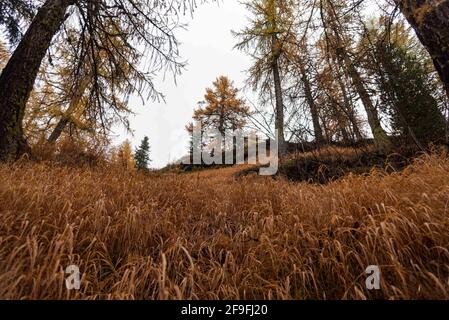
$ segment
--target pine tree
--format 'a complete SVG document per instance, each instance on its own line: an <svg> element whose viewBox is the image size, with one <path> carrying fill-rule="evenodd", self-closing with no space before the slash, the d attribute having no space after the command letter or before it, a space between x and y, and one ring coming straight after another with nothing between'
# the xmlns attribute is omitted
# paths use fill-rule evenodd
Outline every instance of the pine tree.
<svg viewBox="0 0 449 320"><path fill-rule="evenodd" d="M146 171L149 167L149 163L151 162L149 155L150 151L149 139L146 135L141 142L140 146L136 149L134 156L135 163L137 171L138 170L142 170Z"/></svg>
<svg viewBox="0 0 449 320"><path fill-rule="evenodd" d="M368 43L370 55L366 58L367 69L374 75L379 91L384 111L390 116L392 128L402 136L412 140L422 148L424 144L443 140L445 135L445 122L443 114L439 109L438 103L434 96L437 89L431 77L430 63L429 58L418 44L402 22L389 26L384 26L385 19L380 19L379 23L373 22L374 26L370 29L366 30L362 41Z"/></svg>

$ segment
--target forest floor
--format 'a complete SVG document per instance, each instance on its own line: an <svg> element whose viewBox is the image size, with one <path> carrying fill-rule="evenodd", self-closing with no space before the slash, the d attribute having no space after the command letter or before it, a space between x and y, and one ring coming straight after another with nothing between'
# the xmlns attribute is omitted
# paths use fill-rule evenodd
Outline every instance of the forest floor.
<svg viewBox="0 0 449 320"><path fill-rule="evenodd" d="M430 155L422 155L400 170L378 167L361 174L350 173L327 183L294 182L282 176L263 177L252 174L240 174L242 170L251 171L247 165L188 173L165 173L147 174L122 172L105 168L80 168L44 163L21 162L0 167L0 298L7 299L344 299L449 299L449 161L446 154L437 153ZM65 271L68 265L77 265L82 273L80 290L66 290ZM365 282L367 275L365 269L375 264L381 269L380 290L367 290Z"/></svg>

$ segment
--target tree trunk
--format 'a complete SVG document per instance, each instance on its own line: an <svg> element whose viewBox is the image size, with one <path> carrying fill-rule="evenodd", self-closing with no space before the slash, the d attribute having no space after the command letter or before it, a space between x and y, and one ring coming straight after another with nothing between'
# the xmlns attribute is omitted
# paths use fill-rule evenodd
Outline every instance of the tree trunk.
<svg viewBox="0 0 449 320"><path fill-rule="evenodd" d="M50 136L47 141L48 143L52 143L56 142L62 133L66 126L70 121L69 117L64 114L61 118L56 126L52 132Z"/></svg>
<svg viewBox="0 0 449 320"><path fill-rule="evenodd" d="M341 127L341 129L342 139L344 143L349 144L351 141L348 131L346 128L347 127L342 126L344 127Z"/></svg>
<svg viewBox="0 0 449 320"><path fill-rule="evenodd" d="M4 43L0 40L0 73L1 73L3 68L7 62L7 61L9 57L8 51Z"/></svg>
<svg viewBox="0 0 449 320"><path fill-rule="evenodd" d="M339 105L337 100L330 95L329 96L331 100L332 112L332 113L337 122L339 130L342 136L342 139L344 143L349 144L350 142L350 138L347 129L347 119L344 119L344 115L342 114L341 109Z"/></svg>
<svg viewBox="0 0 449 320"><path fill-rule="evenodd" d="M323 121L321 121L323 125L322 128L324 132L324 136L326 144L327 143L332 143L332 138L329 132L329 128L327 124L326 123L326 119L322 118L320 119Z"/></svg>
<svg viewBox="0 0 449 320"><path fill-rule="evenodd" d="M341 78L340 73L338 73L337 78L338 83L342 93L345 106L344 107L344 111L346 114L348 118L351 123L353 132L354 132L355 138L356 140L361 141L363 140L363 137L360 131L355 114L354 109L350 102L350 99L347 92L344 84Z"/></svg>
<svg viewBox="0 0 449 320"><path fill-rule="evenodd" d="M22 123L26 105L33 87L42 61L51 43L53 37L57 33L65 19L65 14L68 7L72 4L73 0L47 0L44 5L40 8L37 14L0 76L0 161L12 161L28 150L26 142L23 135Z"/></svg>
<svg viewBox="0 0 449 320"><path fill-rule="evenodd" d="M275 127L277 131L278 140L279 154L284 154L286 151L286 146L284 132L284 107L281 82L279 66L278 59L278 54L275 53L277 49L277 40L275 35L273 35L273 47L274 57L272 67L274 80L275 92L276 104Z"/></svg>
<svg viewBox="0 0 449 320"><path fill-rule="evenodd" d="M361 77L359 73L355 67L347 54L344 49L340 47L341 48L337 48L337 55L342 58L343 62L347 69L348 73L352 80L354 86L363 103L366 113L367 113L368 123L371 129L374 139L376 147L379 151L386 153L390 151L392 146L391 142L388 136L385 131L382 127L378 115L377 110L373 104L370 96L364 85Z"/></svg>
<svg viewBox="0 0 449 320"><path fill-rule="evenodd" d="M426 47L432 58L436 69L441 79L445 86L447 94L449 98L449 7L449 0L395 0L396 4L400 7L401 11L408 21L412 26L421 42Z"/></svg>
<svg viewBox="0 0 449 320"><path fill-rule="evenodd" d="M352 134L351 134L353 141L361 141L364 139L359 128L356 117L355 113L355 109L350 98L348 97L348 93L345 85L342 78L347 75L341 73L341 68L339 67L341 59L331 60L328 55L328 64L333 73L336 75L335 77L338 83L342 96L344 105L342 106L337 103L340 108L340 110L344 113L351 124ZM333 65L337 66L336 70L334 69Z"/></svg>
<svg viewBox="0 0 449 320"><path fill-rule="evenodd" d="M70 121L71 116L77 111L81 113L84 109L84 106L81 110L80 105L81 101L84 94L92 79L91 78L90 74L84 76L81 81L76 88L69 105L67 109L61 117L61 118L48 139L48 143L55 143L62 133L66 126Z"/></svg>
<svg viewBox="0 0 449 320"><path fill-rule="evenodd" d="M307 73L305 69L304 64L300 60L299 64L302 80L304 87L304 91L307 102L309 106L312 118L313 128L314 130L315 140L317 144L324 144L324 139L322 129L319 120L319 116L318 109L314 101L310 82L307 76Z"/></svg>
<svg viewBox="0 0 449 320"><path fill-rule="evenodd" d="M339 20L338 16L335 12L332 4L329 0L326 2L327 6L326 12L327 11L331 19L330 24L337 41L334 45L336 48L335 50L337 58L341 64L345 66L347 72L358 94L361 99L367 114L368 122L371 129L376 147L380 152L387 153L391 150L392 145L390 140L384 129L382 128L377 111L371 100L371 98L363 83L362 78L360 74L354 65L347 51L344 47L341 37L341 29L338 24Z"/></svg>

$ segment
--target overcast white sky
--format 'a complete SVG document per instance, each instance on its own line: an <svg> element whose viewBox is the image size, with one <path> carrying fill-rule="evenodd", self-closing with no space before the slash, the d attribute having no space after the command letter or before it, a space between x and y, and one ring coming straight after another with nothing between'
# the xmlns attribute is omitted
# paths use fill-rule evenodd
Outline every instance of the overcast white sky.
<svg viewBox="0 0 449 320"><path fill-rule="evenodd" d="M158 168L178 159L187 153L189 138L185 130L185 125L192 120L193 109L197 107L197 103L203 99L206 87L210 87L215 79L221 75L226 75L235 82L236 87L243 87L245 79L244 71L250 67L250 59L242 53L232 48L237 40L231 35L231 30L239 30L245 26L247 14L237 0L227 0L220 3L200 5L194 13L193 18L187 17L185 21L189 23L187 30L181 30L177 33L178 39L181 43L180 52L183 59L188 61L188 65L182 76L177 77L177 86L171 77L167 77L164 81L161 76L156 82L159 90L163 92L166 97L166 103L155 103L149 100L143 107L141 99L137 98L130 99L130 106L137 115L130 118L131 126L134 131L134 136L127 134L122 128L115 130L117 136L114 142L119 143L129 138L134 148L146 134L150 138L152 167Z"/></svg>

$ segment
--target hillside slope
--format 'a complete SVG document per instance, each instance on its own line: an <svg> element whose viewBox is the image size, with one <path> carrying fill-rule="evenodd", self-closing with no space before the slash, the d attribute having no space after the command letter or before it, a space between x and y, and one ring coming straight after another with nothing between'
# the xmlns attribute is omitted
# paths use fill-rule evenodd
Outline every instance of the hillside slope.
<svg viewBox="0 0 449 320"><path fill-rule="evenodd" d="M351 175L325 185L289 182L285 180L250 176L235 178L236 167L187 174L162 174L150 175L113 172L105 169L80 169L28 163L0 167L0 299L124 298L128 299L280 299L449 298L448 271L449 249L449 162L445 156L422 156L403 172L387 175L376 169L368 176ZM82 275L81 290L66 290L64 269L71 264L79 266ZM378 265L381 270L381 290L368 291L365 287L365 268L370 265Z"/></svg>

